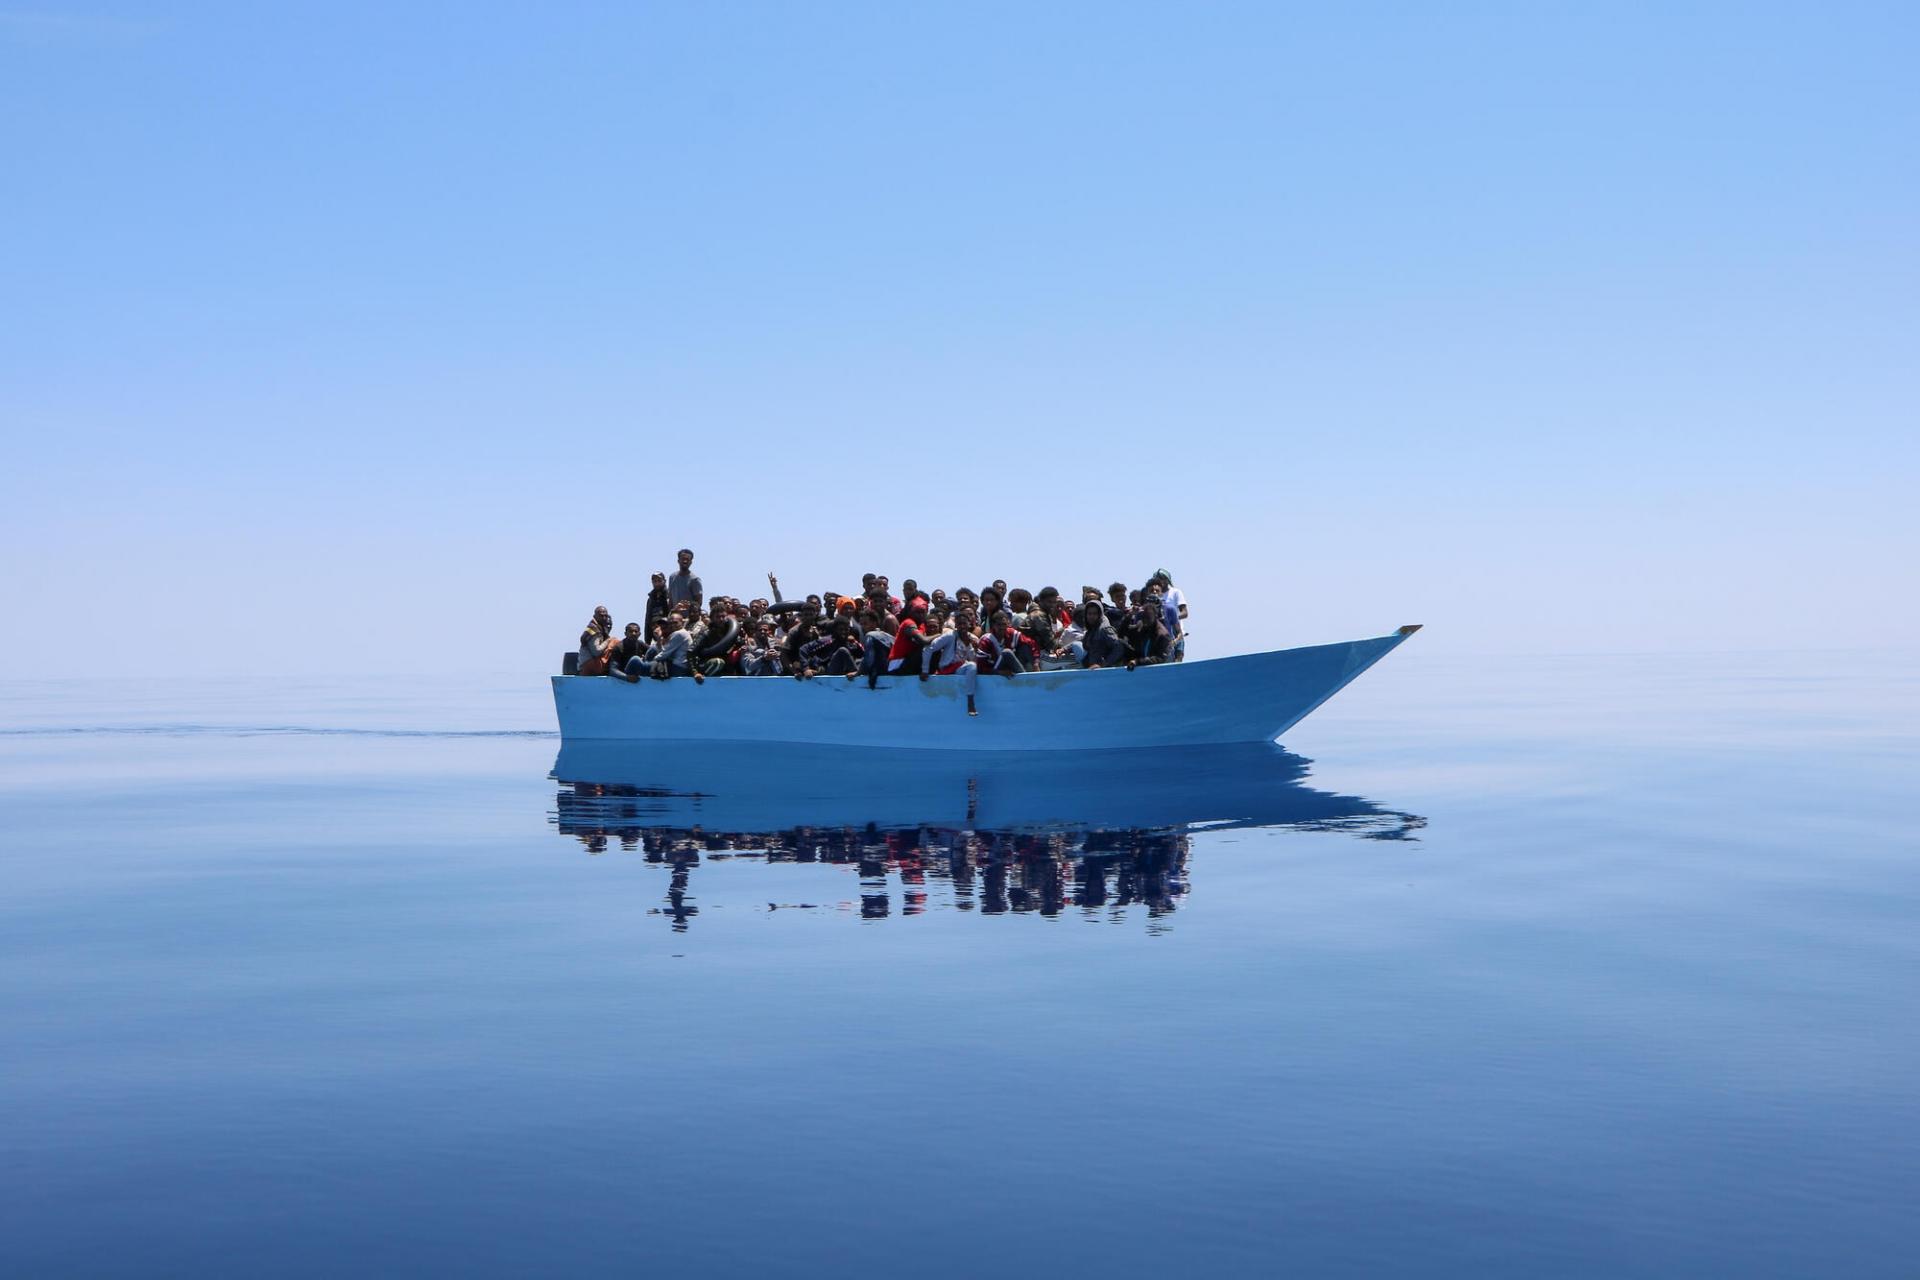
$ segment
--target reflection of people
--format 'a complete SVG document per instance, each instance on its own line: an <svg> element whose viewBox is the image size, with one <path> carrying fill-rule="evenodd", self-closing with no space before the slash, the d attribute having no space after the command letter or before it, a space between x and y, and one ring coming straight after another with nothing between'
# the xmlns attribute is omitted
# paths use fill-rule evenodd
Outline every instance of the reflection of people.
<svg viewBox="0 0 1920 1280"><path fill-rule="evenodd" d="M558 827L593 853L604 853L615 836L624 849L641 848L647 861L670 871L665 904L657 913L670 918L674 932L685 932L699 911L690 889L691 872L706 853L762 857L769 862L824 863L853 869L860 877L859 910L862 919L887 919L894 915L888 880L900 878L902 918L921 914L941 901L932 890L944 881L950 907L989 914L1032 913L1053 918L1072 905L1088 912L1143 906L1151 919L1172 912L1187 892L1188 836L1182 831L1127 830L1030 832L924 827L883 831L868 827L797 827L769 833L737 833L644 824L639 788L569 783L557 794Z"/></svg>

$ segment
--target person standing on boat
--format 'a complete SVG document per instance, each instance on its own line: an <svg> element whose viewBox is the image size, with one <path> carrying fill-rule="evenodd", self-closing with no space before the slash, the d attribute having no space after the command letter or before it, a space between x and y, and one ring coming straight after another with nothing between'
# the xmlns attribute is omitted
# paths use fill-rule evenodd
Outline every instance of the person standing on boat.
<svg viewBox="0 0 1920 1280"><path fill-rule="evenodd" d="M643 635L651 636L657 624L665 620L670 605L666 574L659 572L651 574L650 589L645 602L643 618Z"/></svg>
<svg viewBox="0 0 1920 1280"><path fill-rule="evenodd" d="M670 605L688 604L696 614L704 607L704 589L700 578L691 572L695 552L684 548L678 551L678 571L667 580L668 600Z"/></svg>

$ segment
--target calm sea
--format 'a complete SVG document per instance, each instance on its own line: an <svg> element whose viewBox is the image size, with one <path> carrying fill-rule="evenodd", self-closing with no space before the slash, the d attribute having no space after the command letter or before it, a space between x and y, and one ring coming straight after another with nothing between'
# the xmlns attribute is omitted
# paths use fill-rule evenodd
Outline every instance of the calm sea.
<svg viewBox="0 0 1920 1280"><path fill-rule="evenodd" d="M1266 752L1010 764L762 751L561 755L542 681L0 685L0 1265L15 1276L441 1274L1267 1276L1905 1276L1920 1269L1920 659L1858 654L1467 660L1430 656L1416 640Z"/></svg>

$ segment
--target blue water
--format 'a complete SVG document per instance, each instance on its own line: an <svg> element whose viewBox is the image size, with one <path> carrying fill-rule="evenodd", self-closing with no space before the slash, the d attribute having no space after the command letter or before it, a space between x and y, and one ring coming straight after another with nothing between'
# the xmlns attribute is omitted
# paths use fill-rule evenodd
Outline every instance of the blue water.
<svg viewBox="0 0 1920 1280"><path fill-rule="evenodd" d="M1259 757L1175 765L1181 774L911 770L809 757L558 759L544 687L532 682L19 683L0 686L0 1256L9 1275L667 1274L1673 1276L1920 1275L1920 836L1920 660L1854 653L1453 661L1410 645Z"/></svg>

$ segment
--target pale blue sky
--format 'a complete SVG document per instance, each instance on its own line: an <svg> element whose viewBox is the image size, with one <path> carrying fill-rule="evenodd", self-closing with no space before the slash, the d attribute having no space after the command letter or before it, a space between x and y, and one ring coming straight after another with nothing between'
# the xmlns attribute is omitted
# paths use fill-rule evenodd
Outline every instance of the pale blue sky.
<svg viewBox="0 0 1920 1280"><path fill-rule="evenodd" d="M932 583L1134 581L1164 563L1191 592L1198 654L1343 639L1421 620L1428 645L1478 652L1915 644L1920 442L1920 8L1904 5L158 5L0 6L0 523L8 604L0 667L9 676L127 670L549 669L596 601L633 615L649 572L691 542L710 589L849 587L867 567ZM139 633L125 648L86 642L104 628Z"/></svg>

